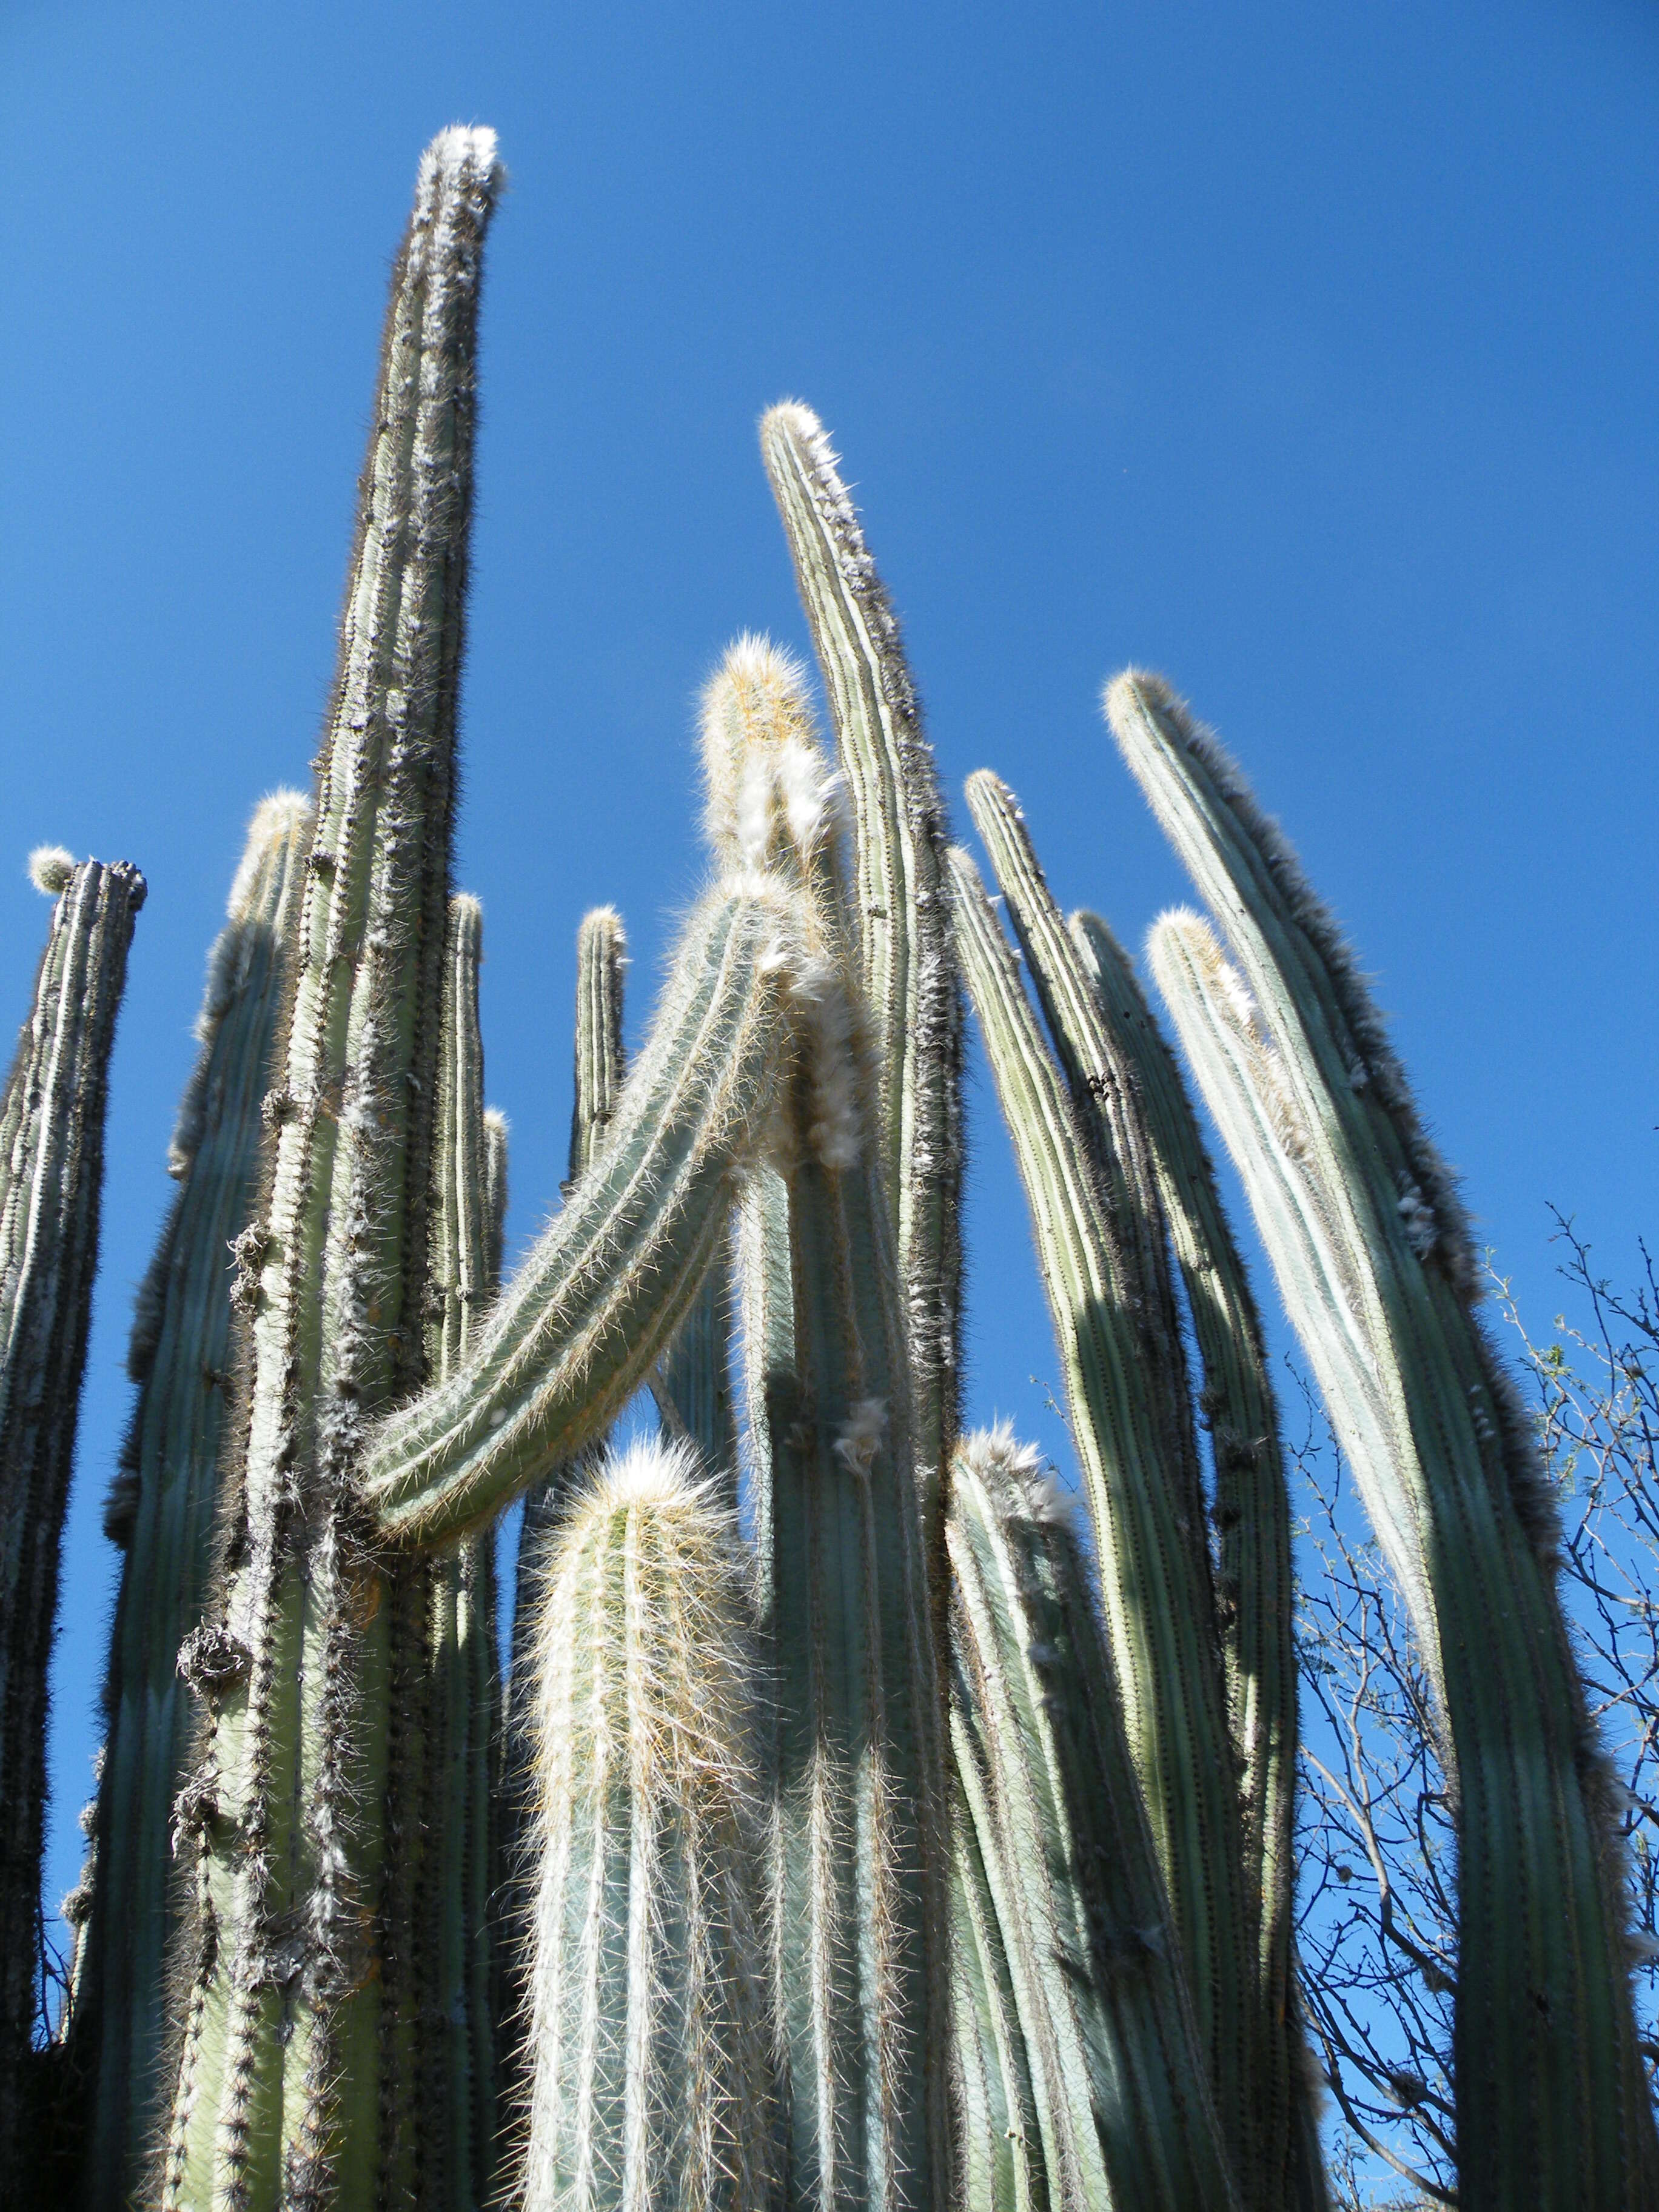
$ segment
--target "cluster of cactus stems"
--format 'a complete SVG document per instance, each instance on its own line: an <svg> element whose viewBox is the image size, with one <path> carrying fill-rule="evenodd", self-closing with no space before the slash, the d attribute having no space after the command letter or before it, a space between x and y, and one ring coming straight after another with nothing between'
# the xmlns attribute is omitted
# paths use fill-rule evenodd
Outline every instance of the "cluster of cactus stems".
<svg viewBox="0 0 1659 2212"><path fill-rule="evenodd" d="M896 623L823 430L799 404L774 408L760 434L821 672L835 762L819 747L805 671L763 639L739 638L704 694L702 749L711 867L637 1055L623 1066L623 926L605 908L580 930L570 1178L550 1227L504 1281L507 1125L484 1108L477 903L450 886L482 249L501 174L489 131L451 130L428 149L393 286L315 794L260 805L211 967L171 1170L180 1187L141 1297L130 1365L139 1392L106 1522L125 1554L69 2004L52 2051L34 2051L46 1665L95 1248L105 1079L140 879L131 867L39 858L58 908L0 1118L0 2172L15 2172L49 2076L88 2206L202 2212L605 2208L1314 2212L1328 2202L1292 1936L1297 1712L1290 1505L1260 1318L1184 1082L1126 954L1094 915L1061 918L1012 793L987 773L967 793L1016 943L948 828ZM1150 960L1402 1590L1431 1680L1458 1822L1457 2129L1462 2204L1659 2204L1659 2154L1630 1998L1617 1823L1553 1584L1553 1522L1522 1416L1480 1324L1468 1228L1349 955L1234 767L1159 680L1127 675L1108 695L1115 737L1216 919L1166 915ZM1009 1431L959 1435L964 983L1024 1177L1064 1374L1088 1522ZM499 1648L494 1527L524 1500L510 1657ZM614 1447L612 1425L648 1388L657 1433Z"/></svg>

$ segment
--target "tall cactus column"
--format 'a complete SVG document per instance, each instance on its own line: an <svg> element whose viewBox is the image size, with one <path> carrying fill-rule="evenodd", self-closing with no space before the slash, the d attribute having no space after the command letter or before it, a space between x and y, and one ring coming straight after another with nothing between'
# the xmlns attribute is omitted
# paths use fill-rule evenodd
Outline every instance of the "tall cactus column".
<svg viewBox="0 0 1659 2212"><path fill-rule="evenodd" d="M222 1531L222 1625L237 1672L213 1685L198 1771L180 1812L197 1900L181 1973L190 1990L163 2180L168 2206L374 2203L416 2087L403 2079L379 1959L389 1646L382 1583L356 1532L354 1474L366 1415L422 1378L428 1210L443 966L456 706L471 504L474 349L481 246L498 178L493 135L457 129L441 135L423 159L411 222L394 276L335 683L321 750L310 876L276 1086L262 1204L240 1250L249 1319L234 1483Z"/></svg>
<svg viewBox="0 0 1659 2212"><path fill-rule="evenodd" d="M99 1235L108 1066L136 914L145 896L144 878L130 864L75 863L52 849L37 854L31 866L38 887L58 896L30 1015L23 1028L0 1107L0 2175L16 2180L40 1966L40 1893L45 1802L47 1686L58 1600L59 1549L72 1463Z"/></svg>
<svg viewBox="0 0 1659 2212"><path fill-rule="evenodd" d="M207 1595L230 1367L232 1243L245 1230L257 1194L263 1101L303 883L311 814L298 793L279 793L258 805L230 896L228 921L213 948L197 1034L202 1050L179 1109L167 1165L180 1187L137 1301L128 1369L139 1390L122 1462L106 1509L106 1532L125 1550L104 1698L106 1733L96 1816L96 1867L71 2030L74 2061L94 2073L93 2124L83 2161L87 2203L114 2212L126 2203L165 2108L158 2023L164 2004L163 1958L175 1910L168 1832L191 1736L192 1712L185 1680L214 1665L212 1645L194 1638Z"/></svg>
<svg viewBox="0 0 1659 2212"><path fill-rule="evenodd" d="M1408 1085L1354 963L1285 839L1259 809L1237 768L1159 678L1131 673L1111 686L1106 705L1120 747L1238 957L1235 971L1199 916L1167 916L1152 937L1153 970L1243 1178L1284 1293L1404 1598L1445 1721L1445 1765L1457 1798L1459 1957L1454 2039L1460 2200L1467 2208L1659 2203L1659 2148L1634 2026L1615 1816L1555 1587L1557 1532L1524 1411L1479 1322L1476 1255L1452 1178L1425 1132Z"/></svg>
<svg viewBox="0 0 1659 2212"><path fill-rule="evenodd" d="M827 768L816 750L799 670L760 641L741 641L704 697L709 829L727 866L765 867L800 884L808 914L807 960L795 983L802 1047L769 1136L773 1237L744 1239L745 1261L764 1277L744 1284L744 1309L761 1342L750 1358L751 1414L767 1431L757 1464L767 1493L757 1504L776 1691L778 1989L788 2072L785 2130L789 2201L869 2208L945 2201L951 2184L945 2104L948 1993L944 1978L945 1835L938 1691L904 1341L881 1155L870 1141L877 1091L852 957ZM765 1316L787 1285L793 1316L787 1329ZM774 1246L787 1218L787 1274Z"/></svg>

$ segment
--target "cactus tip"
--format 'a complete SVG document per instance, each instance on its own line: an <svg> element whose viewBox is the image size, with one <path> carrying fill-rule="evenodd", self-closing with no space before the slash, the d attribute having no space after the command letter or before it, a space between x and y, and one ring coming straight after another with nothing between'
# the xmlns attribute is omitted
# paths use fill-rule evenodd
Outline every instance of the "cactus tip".
<svg viewBox="0 0 1659 2212"><path fill-rule="evenodd" d="M76 865L72 854L61 846L42 845L30 853L27 863L27 872L34 886L45 895L58 896L68 887Z"/></svg>
<svg viewBox="0 0 1659 2212"><path fill-rule="evenodd" d="M256 806L250 820L244 852L232 884L226 910L232 922L246 920L255 887L265 859L283 843L298 838L310 825L312 804L307 794L288 788L279 788L265 795Z"/></svg>
<svg viewBox="0 0 1659 2212"><path fill-rule="evenodd" d="M454 125L440 131L429 143L422 155L421 184L441 173L455 173L470 167L477 171L481 185L493 195L506 180L495 131L489 127Z"/></svg>
<svg viewBox="0 0 1659 2212"><path fill-rule="evenodd" d="M780 825L801 857L811 854L831 822L839 782L816 742L805 669L794 656L763 636L745 633L734 641L704 690L702 705L702 753L707 790L706 823L712 844L726 866L765 867Z"/></svg>

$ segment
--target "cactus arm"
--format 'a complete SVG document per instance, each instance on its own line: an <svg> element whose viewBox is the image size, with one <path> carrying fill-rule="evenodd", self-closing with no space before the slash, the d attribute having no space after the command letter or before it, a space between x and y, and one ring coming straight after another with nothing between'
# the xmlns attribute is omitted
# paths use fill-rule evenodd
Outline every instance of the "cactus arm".
<svg viewBox="0 0 1659 2212"><path fill-rule="evenodd" d="M736 1409L731 1379L732 1291L729 1269L724 1253L717 1255L681 1328L659 1361L653 1382L665 1437L687 1439L696 1448L703 1468L723 1480L732 1504L736 1503L738 1461Z"/></svg>
<svg viewBox="0 0 1659 2212"><path fill-rule="evenodd" d="M1177 1073L1120 955L1107 995L1099 963L1116 949L1104 934L1098 955L1086 958L1053 900L1014 794L983 770L969 779L969 809L987 845L1080 1121L1094 1131L1129 1306L1144 1318L1144 1357L1158 1382L1171 1457L1196 1496L1198 1482L1180 1329L1164 1236L1172 1231L1205 1368L1205 1403L1214 1442L1221 1576L1219 1610L1231 1729L1244 1785L1239 1892L1249 1924L1255 1992L1244 2037L1254 2168L1238 2177L1248 2195L1277 2204L1286 2185L1293 2067L1290 1972L1294 1881L1291 1861L1297 1741L1289 1504L1255 1313ZM1201 1507L1192 1520L1202 1541Z"/></svg>
<svg viewBox="0 0 1659 2212"><path fill-rule="evenodd" d="M950 2187L944 1962L946 1846L938 1723L940 1701L923 1561L921 1518L891 1226L879 1159L868 1140L876 1090L851 957L830 780L814 744L800 672L761 641L741 640L705 694L703 727L710 829L726 866L763 864L800 889L808 936L794 988L804 1048L779 1098L764 1172L752 1179L740 1244L751 1415L767 1429L755 1466L768 1638L775 1686L777 1963L789 2095L784 2130L790 2199L875 2207L947 2200ZM781 1313L787 1235L788 1322Z"/></svg>
<svg viewBox="0 0 1659 2212"><path fill-rule="evenodd" d="M38 2148L23 2110L37 1999L48 1673L55 1626L61 1538L72 1466L99 1233L108 1067L136 913L145 897L144 878L129 864L81 863L54 852L36 857L36 884L58 895L33 997L0 1105L0 2171L11 2183Z"/></svg>
<svg viewBox="0 0 1659 2212"><path fill-rule="evenodd" d="M1659 2202L1659 2151L1635 2039L1614 1815L1554 1585L1555 1531L1525 1417L1474 1310L1479 1271L1451 1176L1428 1140L1380 1019L1334 924L1221 750L1158 679L1132 674L1111 686L1108 708L1120 746L1232 943L1247 990L1190 921L1156 932L1153 968L1245 1179L1285 1296L1406 1599L1445 1716L1445 1763L1458 1790L1460 1965L1454 2033L1461 2200L1468 2206Z"/></svg>
<svg viewBox="0 0 1659 2212"><path fill-rule="evenodd" d="M1295 2011L1293 1959L1295 1787L1298 1739L1291 1515L1276 1404L1267 1374L1260 1316L1183 1079L1121 946L1099 916L1080 912L1069 925L1084 975L1092 988L1109 1052L1137 1085L1152 1141L1157 1174L1203 1365L1205 1405L1212 1441L1225 1658L1233 1734L1243 1762L1244 1892L1254 1918L1258 2021L1256 2092L1263 2172L1281 2179L1317 2140L1316 2128L1293 2128L1291 2106L1307 2094Z"/></svg>
<svg viewBox="0 0 1659 2212"><path fill-rule="evenodd" d="M363 1497L383 1536L394 1541L439 1545L496 1515L515 1495L600 1433L641 1382L690 1304L724 1234L734 1176L763 1125L793 1043L784 985L793 917L789 899L764 884L711 894L694 915L663 1007L640 1063L623 1088L609 1142L503 1295L475 1348L451 1382L437 1385L382 1424L365 1457Z"/></svg>
<svg viewBox="0 0 1659 2212"><path fill-rule="evenodd" d="M1245 2048L1249 1972L1238 1847L1237 1793L1211 1591L1194 1538L1184 1469L1172 1485L1164 1456L1168 1419L1149 1395L1139 1328L1101 1194L1091 1148L1083 1137L971 859L953 852L957 943L1030 1202L1041 1271L1048 1291L1095 1534L1114 1668L1158 1853L1166 1881L1226 2138L1243 2173L1251 2171Z"/></svg>
<svg viewBox="0 0 1659 2212"><path fill-rule="evenodd" d="M486 1255L488 1283L492 1296L500 1285L504 1267L505 1238L509 1196L509 1131L507 1118L498 1109L486 1109L484 1117L485 1164Z"/></svg>
<svg viewBox="0 0 1659 2212"><path fill-rule="evenodd" d="M394 275L332 691L319 755L310 877L278 1068L262 1203L242 1256L250 1315L236 1485L223 1529L223 1626L247 1658L242 1678L212 1700L185 1838L197 1875L173 2115L159 2194L168 2207L204 2207L228 2191L252 2209L332 2189L342 2204L373 2202L396 2110L374 1907L383 1879L391 1611L354 1529L356 1464L367 1416L421 1377L432 1123L471 495L476 324L482 242L500 175L490 132L443 132L422 159L413 216Z"/></svg>
<svg viewBox="0 0 1659 2212"><path fill-rule="evenodd" d="M1043 2166L1052 2202L1085 2206L1232 2207L1227 2160L1170 1928L1169 1907L1074 1533L1054 1484L1005 1430L966 1439L957 1450L946 1538L952 1572L953 1733L965 1818L988 1880L1035 2097Z"/></svg>
<svg viewBox="0 0 1659 2212"><path fill-rule="evenodd" d="M605 1464L571 1500L536 1612L538 1660L533 1718L538 1875L530 1969L532 2069L527 2140L514 2198L532 2212L669 2204L742 2212L767 2202L771 2138L769 2032L759 1883L762 1792L749 1727L755 1673L735 1526L708 1492L687 1480L688 1454L653 1442Z"/></svg>
<svg viewBox="0 0 1659 2212"><path fill-rule="evenodd" d="M230 1361L230 1245L246 1227L257 1191L263 1102L309 840L309 806L296 793L277 793L259 804L230 896L227 922L214 946L196 1033L201 1047L168 1151L168 1170L180 1186L137 1303L128 1365L140 1392L106 1514L106 1529L125 1553L104 1696L106 1733L97 1813L98 1875L82 1943L74 2033L75 2062L94 2075L83 2182L92 2206L124 2207L161 2120L164 1952L177 1908L170 1877L169 1820L188 1758L191 1718L186 1680L197 1653L180 1650L200 1620L208 1593Z"/></svg>
<svg viewBox="0 0 1659 2212"><path fill-rule="evenodd" d="M963 1021L945 880L946 814L894 613L867 549L861 526L822 425L808 408L791 402L771 409L761 423L762 453L785 528L823 678L842 765L853 799L856 930L862 996L869 1013L879 1076L879 1159L892 1211L910 1340L918 1462L939 1496L957 1425L962 1258L959 1226L963 1157L960 1090Z"/></svg>
<svg viewBox="0 0 1659 2212"><path fill-rule="evenodd" d="M1048 2212L1050 2199L1041 2147L1037 2107L993 1895L965 1793L958 1778L952 1850L951 1889L956 2058L960 2079L959 2150L961 2185L966 2212ZM972 1749L964 1732L962 1697L953 1696L951 1724L955 1771L959 1778Z"/></svg>

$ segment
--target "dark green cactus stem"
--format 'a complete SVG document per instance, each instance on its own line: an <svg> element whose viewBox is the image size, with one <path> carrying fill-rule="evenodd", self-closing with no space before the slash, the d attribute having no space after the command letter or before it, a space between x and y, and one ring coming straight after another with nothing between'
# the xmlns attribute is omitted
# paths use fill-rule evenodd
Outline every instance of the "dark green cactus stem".
<svg viewBox="0 0 1659 2212"><path fill-rule="evenodd" d="M763 1574L777 1702L774 1750L779 1836L774 1887L787 2104L783 2126L787 2202L885 2208L950 2202L951 2165L947 2125L946 1847L938 1724L940 1707L897 1281L881 1162L868 1143L877 1093L852 957L827 767L816 750L800 671L761 641L742 640L704 696L704 750L710 830L726 867L765 867L799 883L808 909L807 956L794 981L803 1043L769 1133L770 1157L742 1256L763 1279L746 1285L751 1413L768 1431L755 1463L767 1490L755 1513L769 1551ZM781 1286L777 1236L787 1218L792 1326L764 1317Z"/></svg>
<svg viewBox="0 0 1659 2212"><path fill-rule="evenodd" d="M933 1496L940 1498L957 1423L960 1362L962 1125L960 1092L963 1021L945 878L946 815L897 625L824 428L808 408L791 402L771 409L761 424L762 453L786 530L826 690L842 771L853 801L855 939L862 994L871 1023L879 1087L878 1155L895 1228L914 1382L915 1447Z"/></svg>
<svg viewBox="0 0 1659 2212"><path fill-rule="evenodd" d="M1479 1321L1479 1268L1453 1180L1425 1133L1406 1079L1353 961L1282 836L1261 812L1232 763L1159 679L1132 673L1110 687L1108 712L1125 756L1233 945L1242 980L1196 916L1170 916L1154 934L1153 968L1206 1097L1240 1168L1285 1296L1406 1601L1445 1718L1444 1765L1456 1792L1460 1947L1454 2035L1460 2201L1466 2209L1659 2203L1659 2155L1630 2000L1624 1871L1610 1794L1555 1589L1557 1531L1526 1415Z"/></svg>
<svg viewBox="0 0 1659 2212"><path fill-rule="evenodd" d="M455 732L471 504L475 339L482 241L499 178L492 134L457 129L440 135L422 162L414 214L394 274L332 696L320 751L309 882L273 1091L261 1202L238 1251L247 1323L234 1470L221 1531L222 1668L208 1684L199 1763L181 1796L177 1826L195 1898L178 1966L183 2007L172 2118L157 2194L169 2208L368 2206L404 2168L420 2088L402 2031L414 1998L410 1963L386 1942L387 1782L396 1607L359 1531L354 1480L366 1416L421 1381Z"/></svg>
<svg viewBox="0 0 1659 2212"><path fill-rule="evenodd" d="M232 1276L229 1248L246 1226L257 1193L264 1103L290 949L299 915L311 813L300 794L280 792L259 804L230 896L228 921L213 948L196 1033L201 1048L168 1152L168 1170L180 1186L137 1299L127 1364L140 1393L105 1514L106 1531L125 1552L104 1696L106 1731L97 1810L97 1874L83 1944L72 2032L72 2056L94 2085L83 2185L89 2208L125 2208L166 2113L164 1954L177 1915L169 1838L174 1797L184 1778L193 1723L188 1681L215 1663L211 1646L196 1635L208 1597L230 1364Z"/></svg>
<svg viewBox="0 0 1659 2212"><path fill-rule="evenodd" d="M1224 1207L1184 1080L1122 948L1098 915L1073 915L1070 932L1103 1024L1102 1043L1139 1092L1153 1146L1158 1181L1205 1374L1202 1400L1212 1441L1224 1647L1232 1728L1243 1768L1246 1901L1253 1913L1259 2031L1256 2086L1262 2171L1302 2207L1324 2199L1315 2116L1309 2106L1310 2069L1297 2008L1293 1942L1295 1790L1298 1739L1291 1515L1276 1404L1267 1373L1260 1314Z"/></svg>
<svg viewBox="0 0 1659 2212"><path fill-rule="evenodd" d="M1205 1377L1200 1400L1212 1438L1219 1557L1218 1606L1231 1731L1243 1781L1242 1894L1250 1923L1255 1990L1246 2049L1254 2170L1238 2178L1247 2201L1279 2204L1291 2183L1292 2102L1305 2075L1294 2010L1291 1961L1294 1804L1297 1741L1290 1504L1257 1313L1180 1075L1115 940L1095 917L1069 933L1051 896L1014 795L994 776L981 771L968 781L969 807L990 856L1080 1121L1093 1132L1115 1220L1123 1224L1150 1332L1149 1359L1180 1336L1164 1238L1167 1224L1183 1276Z"/></svg>
<svg viewBox="0 0 1659 2212"><path fill-rule="evenodd" d="M653 1385L665 1437L693 1443L705 1470L722 1481L730 1502L737 1502L738 1435L729 1357L732 1327L730 1273L725 1252L717 1255L684 1322L660 1359Z"/></svg>
<svg viewBox="0 0 1659 2212"><path fill-rule="evenodd" d="M408 1747L424 1769L420 1869L412 1899L411 1957L434 2028L420 2126L426 2136L419 2173L430 2203L464 2212L486 2203L492 2185L496 2135L492 1905L497 1884L496 1768L501 1719L493 1533L485 1533L413 1570L424 1600L425 1723L419 1742ZM431 1209L428 1371L440 1382L458 1370L482 1322L491 1291L489 1164L477 995L482 925L477 902L462 895L451 900L447 950Z"/></svg>
<svg viewBox="0 0 1659 2212"><path fill-rule="evenodd" d="M761 1777L750 1731L756 1665L734 1519L689 1480L690 1450L652 1442L604 1462L586 1488L567 1498L559 1540L536 1607L535 1778L538 1881L532 1928L531 2087L526 2148L514 2198L529 2212L681 2206L696 2212L751 2212L769 2203L773 2053L759 1877L764 1825Z"/></svg>
<svg viewBox="0 0 1659 2212"><path fill-rule="evenodd" d="M37 2069L31 2061L42 1963L40 1894L44 1822L48 1678L57 1610L60 1545L72 1465L98 1245L109 1063L136 915L145 896L144 878L128 863L74 862L66 853L46 848L31 859L35 884L57 899L33 994L0 1104L0 2172L11 2188L40 2148L31 2106Z"/></svg>
<svg viewBox="0 0 1659 2212"><path fill-rule="evenodd" d="M971 860L953 852L957 942L1029 1200L1042 1273L1048 1291L1095 1537L1113 1664L1158 1858L1169 1891L1224 2136L1241 2182L1255 2171L1249 2063L1253 1980L1240 1845L1237 1769L1231 1743L1196 1462L1178 1395L1179 1346L1149 1346L1148 1298L1114 1195L1054 1066ZM1159 1205L1149 1179L1121 1188L1137 1209ZM1116 1164L1121 1179L1149 1157L1144 1133Z"/></svg>
<svg viewBox="0 0 1659 2212"><path fill-rule="evenodd" d="M967 1438L957 1447L946 1531L951 1575L952 1739L959 1791L957 1851L961 1893L987 1925L960 1966L1003 1965L1010 2002L1000 2014L977 2002L959 2031L965 2052L1000 2089L987 2110L1008 2109L1018 2131L1006 2149L991 2141L969 2147L985 2178L970 2212L1004 2212L1024 2202L1141 2212L1227 2212L1237 2202L1178 1954L1165 1893L1066 1501L1031 1452L1003 1429Z"/></svg>

